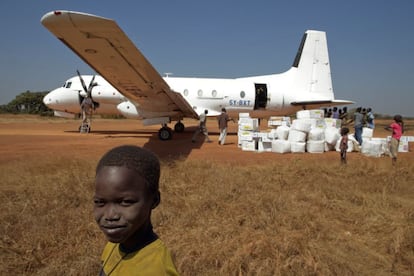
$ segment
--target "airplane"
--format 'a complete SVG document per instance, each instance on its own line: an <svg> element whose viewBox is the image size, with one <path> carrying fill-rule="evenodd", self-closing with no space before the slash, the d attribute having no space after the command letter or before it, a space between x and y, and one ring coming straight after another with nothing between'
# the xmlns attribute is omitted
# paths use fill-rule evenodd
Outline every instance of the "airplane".
<svg viewBox="0 0 414 276"><path fill-rule="evenodd" d="M121 114L128 118L141 119L144 125L162 124L157 136L162 140L172 139L173 130L167 124L176 121L174 132L184 132L183 118L198 119L200 114L207 110L209 116L218 116L224 106L229 115L235 117L242 112L248 112L251 117L263 118L267 116L289 115L299 110L352 104L352 101L335 99L332 85L331 74L326 35L324 31L306 30L291 68L284 73L226 79L222 78L196 78L161 76L117 24L114 20L86 13L60 10L46 13L41 19L41 23L54 35L93 69L98 75L78 75L67 80L63 86L48 93L43 100L48 107L54 110L56 116L73 117L80 112L80 103L86 95L92 97L96 108L95 114Z"/></svg>

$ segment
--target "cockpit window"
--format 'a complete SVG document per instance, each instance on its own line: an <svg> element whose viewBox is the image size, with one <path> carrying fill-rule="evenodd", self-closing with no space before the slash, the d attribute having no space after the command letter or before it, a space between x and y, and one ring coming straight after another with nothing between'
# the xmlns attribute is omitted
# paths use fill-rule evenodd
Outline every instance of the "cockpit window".
<svg viewBox="0 0 414 276"><path fill-rule="evenodd" d="M67 82L66 84L66 88L70 88L72 83L73 82Z"/></svg>

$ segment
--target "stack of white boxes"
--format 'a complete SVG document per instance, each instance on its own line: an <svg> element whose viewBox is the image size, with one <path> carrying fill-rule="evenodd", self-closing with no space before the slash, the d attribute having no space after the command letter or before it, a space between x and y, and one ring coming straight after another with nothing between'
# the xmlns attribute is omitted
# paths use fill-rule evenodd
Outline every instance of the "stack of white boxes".
<svg viewBox="0 0 414 276"><path fill-rule="evenodd" d="M264 132L259 132L259 120L256 118L251 118L249 113L240 113L238 125L238 145L245 151L269 152L282 153L302 153L306 152L313 153L322 153L326 151L340 151L339 146L341 138L340 131L342 121L340 119L328 118L324 118L324 114L323 110L317 109L312 110L301 110L296 113L296 117L291 124L290 117L274 116L270 117L268 121L268 131ZM388 148L387 139L383 138L373 138L373 129L363 128L363 145L360 147L354 136L354 133L348 133L348 152L359 151L368 156L380 156L388 153ZM414 142L414 136L404 136L401 138L399 152L408 152L409 147L407 142Z"/></svg>
<svg viewBox="0 0 414 276"><path fill-rule="evenodd" d="M259 142L258 145L258 151L272 152L273 146L273 142L280 137L287 137L287 132L289 128L291 121L290 117L282 116L271 116L268 121L268 131L261 134L262 138Z"/></svg>
<svg viewBox="0 0 414 276"><path fill-rule="evenodd" d="M312 110L301 110L296 113L296 119L293 120L290 127L280 126L276 129L278 139L273 141L272 146L272 152L285 153L289 152L296 153L302 153L306 152L315 153L323 153L324 151L333 150L340 137L339 130L341 126L341 120L330 118L324 118L324 114L323 110L317 109Z"/></svg>
<svg viewBox="0 0 414 276"><path fill-rule="evenodd" d="M257 118L251 118L249 114L250 113L239 113L238 130L238 143L239 147L241 147L243 151L256 151L257 149L257 143L256 139L252 139L254 138L254 133L256 133L259 129L259 123Z"/></svg>
<svg viewBox="0 0 414 276"><path fill-rule="evenodd" d="M363 129L362 136L362 140L363 142L360 148L361 153L367 156L375 157L379 157L389 152L386 138L374 138L373 135L373 129L372 129L365 127Z"/></svg>
<svg viewBox="0 0 414 276"><path fill-rule="evenodd" d="M414 136L401 136L400 141L399 148L399 152L409 152L409 142L414 142Z"/></svg>
<svg viewBox="0 0 414 276"><path fill-rule="evenodd" d="M289 135L288 139L292 144L292 152L302 152L320 153L324 152L325 148L325 137L324 128L325 130L324 111L317 109L312 110L301 110L296 113L296 118L293 122Z"/></svg>
<svg viewBox="0 0 414 276"><path fill-rule="evenodd" d="M387 136L387 138L379 138L370 136L373 130L367 128L363 128L363 142L361 148L361 153L367 156L375 157L379 157L385 155L389 155L389 144L392 136ZM409 142L414 142L414 136L401 136L399 145L398 152L409 152Z"/></svg>

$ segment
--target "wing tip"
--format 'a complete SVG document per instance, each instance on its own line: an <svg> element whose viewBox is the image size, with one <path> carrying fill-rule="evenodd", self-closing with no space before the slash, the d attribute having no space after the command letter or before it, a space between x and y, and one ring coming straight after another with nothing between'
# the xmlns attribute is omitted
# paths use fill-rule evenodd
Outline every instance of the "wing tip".
<svg viewBox="0 0 414 276"><path fill-rule="evenodd" d="M69 11L61 10L56 10L48 12L42 16L40 21L41 21L42 24L46 23L50 20L54 18L63 14L67 14L68 12Z"/></svg>
<svg viewBox="0 0 414 276"><path fill-rule="evenodd" d="M91 14L83 12L64 10L56 10L48 12L42 16L41 20L40 20L43 25L47 25L48 22L52 22L60 18L60 17L75 16L89 18L97 18L107 20L111 20L109 19L104 17Z"/></svg>

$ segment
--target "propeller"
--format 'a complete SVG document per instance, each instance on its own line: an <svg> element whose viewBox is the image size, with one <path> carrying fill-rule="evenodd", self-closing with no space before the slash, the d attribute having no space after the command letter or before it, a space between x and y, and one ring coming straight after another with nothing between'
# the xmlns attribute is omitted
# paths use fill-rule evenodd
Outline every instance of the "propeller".
<svg viewBox="0 0 414 276"><path fill-rule="evenodd" d="M79 78L84 91L86 94L86 96L91 98L93 103L94 103L94 108L95 108L99 107L99 103L94 101L92 97L92 91L93 87L97 85L94 81L95 80L95 76L94 74L87 88L85 82L82 77L79 71L77 69L77 74ZM82 102L81 94L79 94L80 102Z"/></svg>

